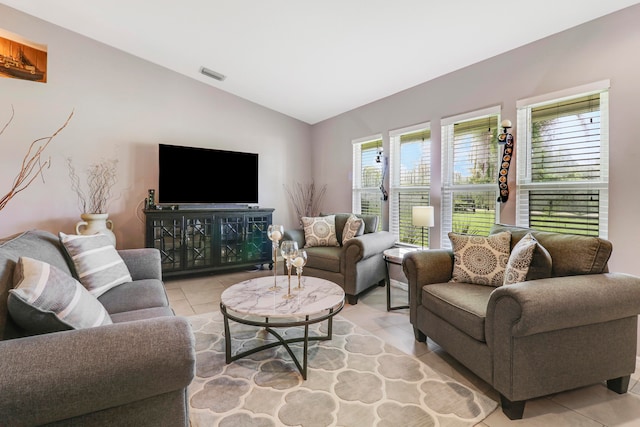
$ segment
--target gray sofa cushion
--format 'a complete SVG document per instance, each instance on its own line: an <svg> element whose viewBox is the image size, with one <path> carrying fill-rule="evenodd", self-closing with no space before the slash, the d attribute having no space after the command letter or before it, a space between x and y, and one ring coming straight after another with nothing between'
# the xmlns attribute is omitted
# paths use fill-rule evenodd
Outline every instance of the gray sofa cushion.
<svg viewBox="0 0 640 427"><path fill-rule="evenodd" d="M339 273L340 271L340 263L343 252L342 247L313 247L304 249L307 251L308 257L306 267L316 268L327 271Z"/></svg>
<svg viewBox="0 0 640 427"><path fill-rule="evenodd" d="M491 294L496 288L487 286L463 283L448 282L444 283L425 285L422 289L422 305L463 332L479 341L485 342L485 322L487 306Z"/></svg>
<svg viewBox="0 0 640 427"><path fill-rule="evenodd" d="M169 317L176 316L171 308L167 306L168 307L153 307L137 310L112 314L111 319L114 324L117 323L142 320L163 317Z"/></svg>
<svg viewBox="0 0 640 427"><path fill-rule="evenodd" d="M556 277L587 274L596 274L608 272L608 261L612 252L612 242L596 237L565 234L537 231L526 228L497 224L492 227L491 234L503 231L510 231L512 235L512 247L525 235L530 232L549 253L552 260L552 276ZM533 254L535 260L537 252Z"/></svg>
<svg viewBox="0 0 640 427"><path fill-rule="evenodd" d="M155 307L165 307L169 306L167 295L162 281L155 279L145 279L119 285L109 290L98 298L109 314L119 313Z"/></svg>

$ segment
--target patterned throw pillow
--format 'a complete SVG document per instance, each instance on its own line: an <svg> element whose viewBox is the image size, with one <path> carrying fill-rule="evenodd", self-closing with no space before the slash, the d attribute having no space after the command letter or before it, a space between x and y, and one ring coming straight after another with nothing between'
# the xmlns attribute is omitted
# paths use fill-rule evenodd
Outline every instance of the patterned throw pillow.
<svg viewBox="0 0 640 427"><path fill-rule="evenodd" d="M317 217L302 217L305 236L305 248L321 246L339 246L336 235L335 224L335 215L327 215L329 216Z"/></svg>
<svg viewBox="0 0 640 427"><path fill-rule="evenodd" d="M503 284L505 271L510 252L511 233L506 231L485 237L481 236L452 233L448 234L452 244L454 253L454 264L451 282L459 282L493 286L497 287Z"/></svg>
<svg viewBox="0 0 640 427"><path fill-rule="evenodd" d="M342 243L343 245L349 240L355 237L363 234L364 230L364 221L355 215L351 214L347 220L342 233Z"/></svg>
<svg viewBox="0 0 640 427"><path fill-rule="evenodd" d="M79 329L111 324L111 318L101 303L84 288L78 281L56 267L37 260L21 256L14 271L14 289L9 290L8 309L14 321L24 329L33 333L46 333L72 329Z"/></svg>
<svg viewBox="0 0 640 427"><path fill-rule="evenodd" d="M537 240L533 237L531 233L527 233L514 247L508 260L505 272L503 285L506 285L515 283L525 281L537 244Z"/></svg>
<svg viewBox="0 0 640 427"><path fill-rule="evenodd" d="M98 297L110 289L121 284L133 281L129 270L108 237L102 234L86 235L67 235L60 232L59 237L74 264L76 272L81 283L93 296Z"/></svg>

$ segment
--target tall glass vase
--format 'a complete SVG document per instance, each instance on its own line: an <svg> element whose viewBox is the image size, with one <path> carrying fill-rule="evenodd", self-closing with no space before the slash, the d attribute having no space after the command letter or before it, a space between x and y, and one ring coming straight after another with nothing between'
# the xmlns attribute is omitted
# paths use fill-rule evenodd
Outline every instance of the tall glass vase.
<svg viewBox="0 0 640 427"><path fill-rule="evenodd" d="M298 250L298 246L296 241L288 240L283 241L280 248L282 256L285 258L286 262L288 278L288 289L287 294L283 295L283 299L289 299L294 297L291 293L291 275L292 263L293 259L297 256Z"/></svg>
<svg viewBox="0 0 640 427"><path fill-rule="evenodd" d="M267 232L267 236L272 242L273 255L274 265L274 285L268 289L274 291L280 289L277 285L277 263L279 243L283 237L284 231L284 227L281 225L269 225Z"/></svg>

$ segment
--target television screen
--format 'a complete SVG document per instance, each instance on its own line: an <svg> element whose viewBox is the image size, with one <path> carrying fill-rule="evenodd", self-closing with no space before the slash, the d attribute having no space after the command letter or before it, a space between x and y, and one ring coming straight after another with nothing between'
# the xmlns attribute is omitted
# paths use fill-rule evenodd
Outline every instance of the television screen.
<svg viewBox="0 0 640 427"><path fill-rule="evenodd" d="M164 204L251 204L258 203L258 154L210 149L159 144L159 169L158 202Z"/></svg>

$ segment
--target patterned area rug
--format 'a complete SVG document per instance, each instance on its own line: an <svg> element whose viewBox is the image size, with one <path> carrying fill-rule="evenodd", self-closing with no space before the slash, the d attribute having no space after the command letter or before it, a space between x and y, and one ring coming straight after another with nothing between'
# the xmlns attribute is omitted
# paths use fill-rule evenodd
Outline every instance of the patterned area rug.
<svg viewBox="0 0 640 427"><path fill-rule="evenodd" d="M481 421L497 407L497 403L485 396L432 369L421 361L404 353L338 315L334 319L332 340L309 343L308 379L304 381L286 351L279 346L225 365L222 314L215 312L190 317L197 343L197 362L196 375L189 389L191 427L232 426L305 426L472 426ZM263 329L230 322L233 354L275 339ZM326 333L326 322L310 326L310 334ZM285 337L300 336L303 332L302 328L291 328L281 332ZM302 345L292 345L297 356L302 361Z"/></svg>

